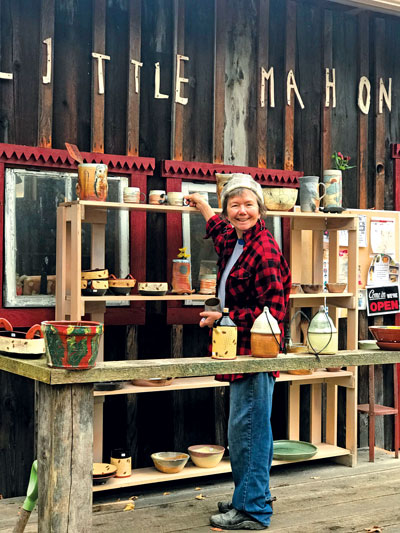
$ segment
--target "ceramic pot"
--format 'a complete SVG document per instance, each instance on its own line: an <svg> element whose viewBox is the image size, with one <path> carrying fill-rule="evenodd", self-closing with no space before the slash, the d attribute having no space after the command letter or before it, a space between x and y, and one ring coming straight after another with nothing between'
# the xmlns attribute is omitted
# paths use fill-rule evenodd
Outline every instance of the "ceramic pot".
<svg viewBox="0 0 400 533"><path fill-rule="evenodd" d="M326 208L333 208L342 207L342 170L330 169L323 172L323 182L326 188L326 193L323 199L323 206Z"/></svg>
<svg viewBox="0 0 400 533"><path fill-rule="evenodd" d="M190 260L186 259L174 259L172 267L172 291L178 294L192 293L191 284L191 278L190 274L191 270L191 265Z"/></svg>
<svg viewBox="0 0 400 533"><path fill-rule="evenodd" d="M47 361L48 366L57 368L76 369L88 369L95 366L100 340L104 327L102 323L89 321L45 321L41 323L41 328L44 336Z"/></svg>
<svg viewBox="0 0 400 533"><path fill-rule="evenodd" d="M300 182L300 203L301 211L306 212L314 212L318 211L320 205L320 201L325 195L325 183L319 183L319 176L304 176L298 178ZM320 197L319 192L319 186L322 186L324 190L323 194Z"/></svg>
<svg viewBox="0 0 400 533"><path fill-rule="evenodd" d="M112 451L110 461L111 464L117 467L115 477L119 478L130 477L131 473L131 457L129 457L127 452L122 449L116 449Z"/></svg>
<svg viewBox="0 0 400 533"><path fill-rule="evenodd" d="M78 164L78 182L76 188L76 194L80 200L91 200L104 201L107 199L108 191L108 186L107 175L108 167L104 164L88 163Z"/></svg>
<svg viewBox="0 0 400 533"><path fill-rule="evenodd" d="M330 317L325 313L324 306L320 306L319 311L315 314L310 323L307 336L307 344L309 349L309 353L336 354L338 350L338 335L337 330Z"/></svg>

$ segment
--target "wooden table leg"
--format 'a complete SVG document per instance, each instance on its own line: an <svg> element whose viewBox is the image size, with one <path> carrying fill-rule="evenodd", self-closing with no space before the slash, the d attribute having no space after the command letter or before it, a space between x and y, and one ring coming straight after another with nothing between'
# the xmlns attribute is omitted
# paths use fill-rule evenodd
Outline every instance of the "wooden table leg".
<svg viewBox="0 0 400 533"><path fill-rule="evenodd" d="M39 382L38 407L38 509L39 533L54 531L58 533L89 533L92 528L92 474L93 452L93 384L57 385L47 385Z"/></svg>

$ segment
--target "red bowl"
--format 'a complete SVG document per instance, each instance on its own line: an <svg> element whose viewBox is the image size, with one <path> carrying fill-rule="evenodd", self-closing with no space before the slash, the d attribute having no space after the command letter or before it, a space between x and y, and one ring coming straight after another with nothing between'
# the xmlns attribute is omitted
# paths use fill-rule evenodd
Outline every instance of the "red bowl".
<svg viewBox="0 0 400 533"><path fill-rule="evenodd" d="M390 343L395 342L400 342L400 326L370 326L369 329L372 334L376 340L376 341L385 343L390 342Z"/></svg>

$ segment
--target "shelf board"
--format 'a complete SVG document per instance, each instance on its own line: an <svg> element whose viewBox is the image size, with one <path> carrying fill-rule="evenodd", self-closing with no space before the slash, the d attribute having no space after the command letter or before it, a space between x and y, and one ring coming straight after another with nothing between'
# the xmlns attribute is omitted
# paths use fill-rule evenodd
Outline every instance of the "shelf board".
<svg viewBox="0 0 400 533"><path fill-rule="evenodd" d="M79 204L83 206L110 209L124 209L133 210L141 212L172 213L199 213L199 211L195 208L183 206L157 205L137 203L129 203L90 201L78 201L66 202L59 205L66 206L80 203ZM310 212L302 212L297 210L295 211L267 211L266 215L267 217L274 216L291 218L308 219L314 220L317 219L327 219L350 220L356 218L357 215L345 213L338 214L318 212L314 213ZM223 209L217 208L212 209L217 213L221 213Z"/></svg>
<svg viewBox="0 0 400 533"><path fill-rule="evenodd" d="M117 296L106 295L102 296L81 296L81 300L86 302L99 301L165 301L186 300L190 300L203 301L209 298L213 297L213 295L193 294L189 295L185 295L169 294L171 295L157 296L145 296L139 295ZM66 300L70 300L70 296L66 296Z"/></svg>
<svg viewBox="0 0 400 533"><path fill-rule="evenodd" d="M353 293L346 292L340 293L320 292L322 293L311 293L313 294L306 293L302 293L290 294L290 299L296 300L297 299L302 299L306 298L309 299L328 298L343 298L352 297Z"/></svg>
<svg viewBox="0 0 400 533"><path fill-rule="evenodd" d="M197 478L197 477L227 473L231 472L231 468L229 458L224 458L215 468L201 468L194 466L190 461L181 472L173 474L167 474L160 472L153 467L132 470L132 475L127 478L111 478L105 485L98 485L93 487L94 492L147 484L162 482L180 479ZM318 450L317 454L311 458L303 460L307 461L350 455L349 450L325 443L316 444ZM278 461L274 460L271 466L276 466L295 462L293 461Z"/></svg>
<svg viewBox="0 0 400 533"><path fill-rule="evenodd" d="M139 386L124 382L121 389L109 391L94 391L94 396L105 396L142 393L151 392L165 392L179 390L185 390L207 388L212 388L229 386L229 382L223 382L215 380L213 376L175 378L170 385L164 386ZM337 381L344 380L344 378L353 378L353 372L342 370L335 372L331 372L319 370L307 375L294 375L284 372L280 372L280 376L275 380L278 382L301 382L305 384L316 382Z"/></svg>

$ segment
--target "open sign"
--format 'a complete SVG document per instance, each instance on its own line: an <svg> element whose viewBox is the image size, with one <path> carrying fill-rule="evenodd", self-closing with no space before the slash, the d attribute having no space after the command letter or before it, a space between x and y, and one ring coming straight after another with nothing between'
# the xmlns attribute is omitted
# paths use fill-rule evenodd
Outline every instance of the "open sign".
<svg viewBox="0 0 400 533"><path fill-rule="evenodd" d="M395 313L399 312L399 285L389 285L391 286L367 287L367 315L371 316Z"/></svg>

